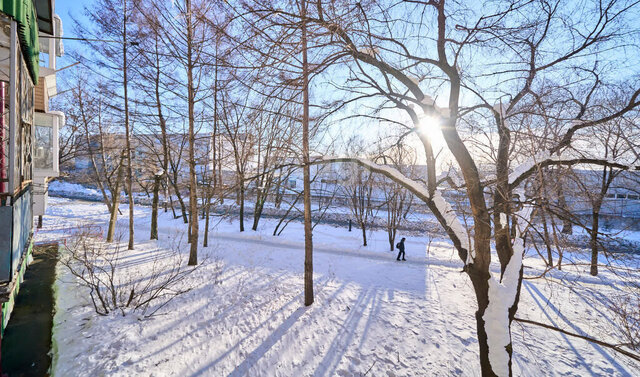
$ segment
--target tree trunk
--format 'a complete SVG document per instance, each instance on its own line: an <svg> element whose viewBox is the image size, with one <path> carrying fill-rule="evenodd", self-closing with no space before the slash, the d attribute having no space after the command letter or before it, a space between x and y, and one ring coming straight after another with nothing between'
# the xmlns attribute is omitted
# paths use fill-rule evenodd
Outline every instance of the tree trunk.
<svg viewBox="0 0 640 377"><path fill-rule="evenodd" d="M489 336L484 316L491 300L489 287L491 251L490 241L491 235L490 219L481 192L467 190L474 217L474 223L480 225L475 227L475 237L476 259L474 265L469 267L468 273L472 281L478 305L476 317L481 369L482 376L497 376L493 368L500 367L491 364L491 351L489 347ZM502 106L500 112L493 112L497 123L499 140L496 163L496 176L497 180L493 195L494 201L494 211L493 215L495 248L500 264L500 282L502 282L509 264L514 257L515 250L512 244L512 238L515 232L510 231L509 223L515 227L516 221L512 214L511 200L513 196L508 179L509 149L511 137L510 130L506 127ZM511 317L506 328L492 328L491 331L503 331L508 332L509 343L505 346L508 359L507 363L508 375L512 375L511 368L512 346L510 330ZM518 292L510 308L503 309L501 305L506 303L493 303L497 306L494 310L508 310L508 313L498 313L515 316L519 296ZM519 271L520 276L516 283L520 284L522 276L522 267ZM482 216L477 215L480 205L482 209ZM493 352L502 352L502 350L493 350ZM500 334L491 334L495 336Z"/></svg>
<svg viewBox="0 0 640 377"><path fill-rule="evenodd" d="M155 175L154 178L153 194L152 207L151 224L150 239L152 240L158 240L158 216L159 198L159 194L161 175Z"/></svg>
<svg viewBox="0 0 640 377"><path fill-rule="evenodd" d="M219 183L217 176L217 170L216 161L217 157L218 117L218 110L217 106L218 96L218 43L219 41L218 36L216 33L215 54L214 81L214 103L213 126L213 130L211 138L212 159L211 163L212 173L209 186L207 189L207 195L206 214L203 247L208 247L209 229L210 218L211 202Z"/></svg>
<svg viewBox="0 0 640 377"><path fill-rule="evenodd" d="M193 36L193 32L191 8L191 0L186 0L186 10L187 34L186 43L187 41L187 61L188 96L189 150L189 199L190 204L189 229L190 251L188 265L192 266L198 263L197 255L198 241L198 215L196 167L195 154L195 135L194 114L195 92L193 81L193 54L192 50Z"/></svg>
<svg viewBox="0 0 640 377"><path fill-rule="evenodd" d="M599 212L595 210L592 214L592 228L590 234L590 244L592 253L591 254L591 261L590 274L593 276L597 276L598 272L598 242L599 220Z"/></svg>
<svg viewBox="0 0 640 377"><path fill-rule="evenodd" d="M305 244L304 279L304 294L305 298L304 302L306 306L312 305L314 301L313 284L313 254L312 231L311 206L310 180L309 131L309 72L307 52L306 0L301 0L302 38L302 63L303 107L302 127L303 131L303 182L304 222Z"/></svg>
<svg viewBox="0 0 640 377"><path fill-rule="evenodd" d="M486 377L495 377L497 375L490 361L489 342L486 326L484 318L489 302L489 287L488 283L489 277L487 272L476 270L473 266L469 268L468 273L472 281L475 294L478 305L478 309L475 314L476 318L476 328L478 341L481 372L481 376ZM514 304L509 310L507 314L509 319L509 327L503 330L508 331L509 340L511 339L510 326L517 310L518 294ZM511 366L512 368L512 344L510 341L506 348L508 359L508 375L512 376ZM519 286L521 283L522 267L520 273Z"/></svg>
<svg viewBox="0 0 640 377"><path fill-rule="evenodd" d="M491 377L496 376L492 369L489 358L489 352L488 339L487 334L485 328L485 323L483 318L485 311L486 307L476 311L477 337L478 337L481 374L484 377Z"/></svg>
<svg viewBox="0 0 640 377"><path fill-rule="evenodd" d="M280 168L279 173L279 175L276 181L276 186L274 192L274 204L276 209L280 209L281 204L282 200L281 186L282 184L282 168Z"/></svg>
<svg viewBox="0 0 640 377"><path fill-rule="evenodd" d="M172 195L169 194L168 196L169 200L169 203L172 211L173 219L176 219L180 216L176 215L175 208L173 202Z"/></svg>
<svg viewBox="0 0 640 377"><path fill-rule="evenodd" d="M106 242L113 242L115 233L115 229L117 221L118 210L120 199L120 184L123 178L123 167L125 155L124 150L121 154L119 163L115 185L114 189L112 193L112 203L110 207L111 209Z"/></svg>
<svg viewBox="0 0 640 377"><path fill-rule="evenodd" d="M367 246L366 228L365 224L361 222L361 226L363 241L363 246Z"/></svg>
<svg viewBox="0 0 640 377"><path fill-rule="evenodd" d="M164 186L164 192L163 209L166 214L168 211L168 206L169 202L167 198L169 196L168 191L169 193L168 186ZM168 184L168 183L165 178L165 184L169 185ZM165 169L165 173L166 175L166 171Z"/></svg>
<svg viewBox="0 0 640 377"><path fill-rule="evenodd" d="M176 191L176 196L180 205L184 224L188 224L189 222L189 218L187 209L182 196L176 183L173 184L174 188L175 193Z"/></svg>
<svg viewBox="0 0 640 377"><path fill-rule="evenodd" d="M209 226L210 220L210 214L211 200L213 195L211 187L208 187L207 194L207 200L204 211L205 211L205 227L204 234L203 247L208 247Z"/></svg>
<svg viewBox="0 0 640 377"><path fill-rule="evenodd" d="M264 209L264 204L268 197L272 182L272 178L268 178L262 182L262 186L265 188L258 190L255 207L254 208L254 215L253 219L252 230L257 231L258 226Z"/></svg>
<svg viewBox="0 0 640 377"><path fill-rule="evenodd" d="M569 217L569 209L567 205L564 190L560 189L558 191L558 205L563 213L563 215L561 219L563 224L562 228L561 233L566 234L573 234L573 228L572 223Z"/></svg>
<svg viewBox="0 0 640 377"><path fill-rule="evenodd" d="M254 209L254 213L253 220L252 229L253 231L257 231L258 226L263 210L264 204L264 200L260 200L260 194L258 195L259 199L256 202Z"/></svg>
<svg viewBox="0 0 640 377"><path fill-rule="evenodd" d="M546 212L544 207L543 207L540 212L542 219L543 225L544 239L544 243L546 247L547 251L547 266L552 267L553 265L553 257L551 245L551 239L548 228L547 219L545 214Z"/></svg>
<svg viewBox="0 0 640 377"><path fill-rule="evenodd" d="M245 196L244 179L241 179L240 183L239 194L239 206L240 204L239 213L239 222L240 232L244 232L244 214Z"/></svg>
<svg viewBox="0 0 640 377"><path fill-rule="evenodd" d="M489 276L481 271L475 270L472 266L468 272L472 282L478 306L478 309L475 314L476 320L476 327L479 350L481 373L482 377L489 377L496 376L492 369L489 357L489 351L488 338L484 319L484 315L489 302L488 291L488 282Z"/></svg>
<svg viewBox="0 0 640 377"><path fill-rule="evenodd" d="M134 211L133 188L133 180L131 150L131 132L129 119L128 102L128 80L127 73L128 69L127 58L127 49L128 45L127 34L127 15L126 0L123 3L124 12L123 31L124 42L123 45L123 72L124 94L125 129L127 158L127 187L129 202L129 235L128 250L134 250Z"/></svg>
<svg viewBox="0 0 640 377"><path fill-rule="evenodd" d="M279 220L279 221L274 230L273 235L274 236L281 234L278 231L279 228L289 215L290 213L297 203L302 195L300 193L298 194L297 194L294 200L285 213Z"/></svg>

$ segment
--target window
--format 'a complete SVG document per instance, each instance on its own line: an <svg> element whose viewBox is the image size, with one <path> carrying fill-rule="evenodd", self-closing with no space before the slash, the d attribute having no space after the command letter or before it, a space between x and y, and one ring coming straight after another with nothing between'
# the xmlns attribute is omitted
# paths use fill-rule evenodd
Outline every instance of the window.
<svg viewBox="0 0 640 377"><path fill-rule="evenodd" d="M617 194L616 197L618 199L623 199L627 196L624 194Z"/></svg>
<svg viewBox="0 0 640 377"><path fill-rule="evenodd" d="M639 199L639 195L633 194L628 194L627 197L628 199L633 200L637 200Z"/></svg>
<svg viewBox="0 0 640 377"><path fill-rule="evenodd" d="M32 177L32 130L34 111L34 88L26 65L24 59L20 59L19 69L18 96L18 104L17 112L19 116L18 143L16 150L15 179L16 184L14 189L20 189L22 183L31 181Z"/></svg>
<svg viewBox="0 0 640 377"><path fill-rule="evenodd" d="M44 170L53 170L53 127L37 125L35 127L34 163L34 168Z"/></svg>

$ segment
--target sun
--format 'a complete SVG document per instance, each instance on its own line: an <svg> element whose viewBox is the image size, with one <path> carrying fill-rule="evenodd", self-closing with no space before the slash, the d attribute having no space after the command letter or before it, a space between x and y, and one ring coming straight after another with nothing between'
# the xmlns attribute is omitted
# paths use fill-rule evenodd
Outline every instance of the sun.
<svg viewBox="0 0 640 377"><path fill-rule="evenodd" d="M418 131L432 138L433 139L436 135L441 136L440 127L440 122L438 118L428 115L419 117Z"/></svg>
<svg viewBox="0 0 640 377"><path fill-rule="evenodd" d="M440 127L441 123L439 118L432 116L428 115L424 115L419 118L419 123L417 127L417 131L421 137L426 136L430 142L433 150L437 152L445 146L445 142Z"/></svg>

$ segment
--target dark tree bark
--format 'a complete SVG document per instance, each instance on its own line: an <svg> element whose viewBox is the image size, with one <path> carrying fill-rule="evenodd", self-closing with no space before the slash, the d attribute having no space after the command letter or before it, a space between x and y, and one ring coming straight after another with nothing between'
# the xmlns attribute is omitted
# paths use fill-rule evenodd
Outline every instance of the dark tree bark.
<svg viewBox="0 0 640 377"><path fill-rule="evenodd" d="M107 233L107 237L106 242L113 242L115 235L115 230L117 222L117 217L120 200L120 185L123 178L124 168L123 170L124 161L126 157L126 152L122 151L119 161L117 171L117 175L113 191L112 192L112 201L111 206L110 219Z"/></svg>
<svg viewBox="0 0 640 377"><path fill-rule="evenodd" d="M195 152L195 116L194 112L195 96L195 90L193 80L194 59L193 52L193 32L191 8L191 0L185 0L185 6L186 10L185 15L187 27L186 43L187 45L187 82L188 98L188 127L189 183L189 207L190 211L189 233L190 249L188 265L197 265L198 261L198 231L199 225L198 221L197 184Z"/></svg>
<svg viewBox="0 0 640 377"><path fill-rule="evenodd" d="M128 80L128 61L127 50L128 46L127 21L128 17L127 12L127 1L123 0L123 63L122 67L123 71L124 97L125 134L126 142L127 164L127 189L129 201L129 233L128 250L134 250L134 210L133 187L133 178L131 136L132 131L131 128L129 116Z"/></svg>
<svg viewBox="0 0 640 377"><path fill-rule="evenodd" d="M153 240L158 240L158 217L159 197L159 193L161 180L162 176L157 173L154 177L153 191L152 208L151 222L150 239Z"/></svg>
<svg viewBox="0 0 640 377"><path fill-rule="evenodd" d="M313 282L313 251L312 230L311 207L310 176L309 135L309 70L307 54L307 23L306 16L307 12L306 0L301 0L302 38L302 64L303 108L302 126L303 130L302 140L303 146L303 193L304 215L305 250L304 273L304 302L306 306L312 305L314 301Z"/></svg>

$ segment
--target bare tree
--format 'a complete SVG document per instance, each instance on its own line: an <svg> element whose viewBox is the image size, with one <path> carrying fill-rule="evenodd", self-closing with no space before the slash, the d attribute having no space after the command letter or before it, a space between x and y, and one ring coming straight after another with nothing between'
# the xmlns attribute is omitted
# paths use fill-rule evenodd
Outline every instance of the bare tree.
<svg viewBox="0 0 640 377"><path fill-rule="evenodd" d="M129 58L128 51L140 36L139 32L130 21L136 14L135 10L124 0L108 0L85 8L84 12L89 20L89 25L85 25L76 20L74 25L76 34L88 37L82 40L87 48L81 50L73 56L98 75L111 78L104 81L103 91L113 99L109 104L111 111L121 117L125 131L126 163L126 188L129 198L129 249L134 249L134 226L133 169L131 155L133 126L131 123L129 107L130 103L129 82L132 62ZM102 43L106 39L109 43Z"/></svg>
<svg viewBox="0 0 640 377"><path fill-rule="evenodd" d="M138 29L144 33L145 38L138 42L140 64L133 67L139 79L134 85L134 89L143 93L138 102L143 109L148 109L148 114L143 114L141 121L149 131L148 137L139 136L146 141L147 149L152 155L147 163L152 166L154 183L153 188L153 206L150 235L151 239L157 239L157 223L160 189L164 186L164 211L167 211L168 198L170 188L174 189L182 207L183 220L187 223L186 211L176 180L170 180L170 139L164 102L168 100L168 94L175 89L175 85L167 77L176 72L171 59L167 59L167 52L162 40L162 19L147 2L141 1L133 3L139 13L140 17L134 19Z"/></svg>
<svg viewBox="0 0 640 377"><path fill-rule="evenodd" d="M111 120L104 120L103 112L106 107L102 98L91 96L93 87L87 79L80 75L72 90L73 97L77 105L77 113L76 126L80 131L75 143L85 147L79 147L75 155L76 159L88 158L90 168L93 174L93 179L102 195L103 201L109 210L110 214L107 236L107 242L113 242L122 187L124 163L126 155L125 151L126 147L116 135L108 131L114 128L108 124Z"/></svg>
<svg viewBox="0 0 640 377"><path fill-rule="evenodd" d="M600 117L592 112L591 93L604 87L601 76L594 80L585 71L566 68L572 64L586 65L602 57L596 52L604 48L622 50L619 28L628 17L630 4L615 2L589 4L586 12L571 12L574 7L545 2L508 2L482 4L482 8L465 9L462 4L442 0L408 2L401 4L373 1L360 2L355 6L326 5L316 1L311 15L260 4L265 18L278 16L301 21L325 32L314 36L328 45L327 56L343 58L353 74L343 88L353 94L353 99L376 98L404 111L423 146L427 168L426 185L406 178L397 170L362 159L324 159L323 163L342 161L355 162L404 185L429 207L455 246L473 286L478 306L476 318L481 370L484 376L510 375L512 351L510 325L517 311L523 271L524 237L533 212L534 198L527 198L521 185L540 168L556 165L595 164L628 170L627 164L599 159L573 157L566 153L576 134L622 115L639 105L640 88L627 89L623 105ZM448 152L459 167L473 218L473 232L465 231L452 207L442 196L436 171L436 156L428 129L430 122L441 130ZM532 113L539 117L554 117L555 138L551 146L540 150L534 155L523 154L515 147L520 122ZM482 128L491 128L496 135L494 162L495 178L491 183L484 179L478 167L479 161L462 137ZM501 266L499 276L493 276L490 271L492 240ZM558 79L551 71L566 72L560 84L548 85L551 78ZM483 52L489 60L477 65L471 57ZM563 108L553 107L559 96L564 96ZM431 36L416 40L410 36L431 32ZM444 108L433 98L438 95L444 96ZM460 102L463 95L470 96L470 106ZM485 192L491 191L493 206L489 206ZM550 46L559 40L568 40L567 44ZM582 25L578 33L572 25Z"/></svg>
<svg viewBox="0 0 640 377"><path fill-rule="evenodd" d="M50 106L52 110L64 110L65 114L65 127L59 128L59 152L58 159L61 172L65 172L71 169L73 163L79 152L77 142L80 132L80 116L75 99L76 95L73 90L76 86L77 75L75 76L61 74L58 79L65 83L60 85L68 88L62 91L50 100Z"/></svg>
<svg viewBox="0 0 640 377"><path fill-rule="evenodd" d="M346 165L345 169L347 176L345 180L341 184L341 190L342 196L346 198L351 214L359 228L361 229L363 246L367 246L367 232L375 219L378 211L378 207L374 202L374 189L377 185L375 183L375 177L372 171L365 169L358 165Z"/></svg>
<svg viewBox="0 0 640 377"><path fill-rule="evenodd" d="M211 56L208 52L209 42L209 35L213 34L208 15L215 10L217 4L199 0L185 0L168 3L155 1L149 1L148 11L157 15L161 19L159 31L166 55L178 65L180 73L170 77L165 77L170 81L173 95L183 103L175 107L187 122L187 156L186 161L188 165L189 213L188 221L190 252L189 265L196 265L199 234L198 203L198 181L196 163L196 148L197 133L203 124L204 108L203 102L212 95L212 87L207 81L211 65ZM174 184L179 178L174 175ZM177 172L177 166L170 167Z"/></svg>
<svg viewBox="0 0 640 377"><path fill-rule="evenodd" d="M297 130L294 124L294 119L288 112L288 102L277 101L276 103L264 103L259 106L261 110L271 105L275 108L271 111L260 111L253 123L254 151L253 159L255 163L255 169L256 177L254 181L256 198L255 203L252 230L256 231L266 202L270 196L278 195L279 178L275 175L282 170L279 166L291 155L291 146L294 142Z"/></svg>
<svg viewBox="0 0 640 377"><path fill-rule="evenodd" d="M311 208L310 164L309 131L310 106L309 91L309 72L307 36L307 4L305 0L301 0L300 4L301 26L302 73L303 111L302 120L302 138L303 188L304 218L305 252L304 273L305 289L305 305L308 306L314 302L313 283L313 254Z"/></svg>
<svg viewBox="0 0 640 377"><path fill-rule="evenodd" d="M129 233L128 250L134 250L134 210L133 187L133 178L132 155L131 139L132 127L130 123L129 110L129 88L128 75L129 68L128 58L129 36L127 32L127 28L128 20L131 16L131 11L127 6L127 0L122 0L122 18L122 56L123 58L121 67L123 74L123 84L124 122L127 163L127 189L129 201Z"/></svg>
<svg viewBox="0 0 640 377"><path fill-rule="evenodd" d="M600 218L603 205L611 187L624 170L612 166L604 165L595 168L584 170L572 175L574 182L578 187L579 191L586 200L591 210L591 222L587 229L590 237L591 259L590 274L594 276L598 275L598 255L601 248L599 239L601 239ZM633 145L628 144L627 140L637 138L637 127L631 120L621 117L608 122L597 125L593 129L598 136L594 137L586 136L586 152L597 151L596 153L584 153L589 157L615 161L625 161L632 164L638 163L638 156L634 154Z"/></svg>
<svg viewBox="0 0 640 377"><path fill-rule="evenodd" d="M235 186L237 194L237 203L239 206L239 222L240 232L244 231L244 217L246 186L246 176L250 161L254 151L254 139L249 130L257 113L251 111L248 105L249 97L245 96L234 101L230 94L220 94L222 105L220 119L225 131L225 137L232 150L232 155L235 166L236 180Z"/></svg>
<svg viewBox="0 0 640 377"><path fill-rule="evenodd" d="M411 208L413 200L413 194L398 183L393 182L377 184L384 197L384 203L382 207L386 213L386 218L385 225L387 232L390 250L394 250L397 233L400 226L405 220ZM416 161L415 154L411 153L405 144L394 144L387 152L383 154L383 160L386 160L399 171L409 177L416 177L417 173L415 163Z"/></svg>

